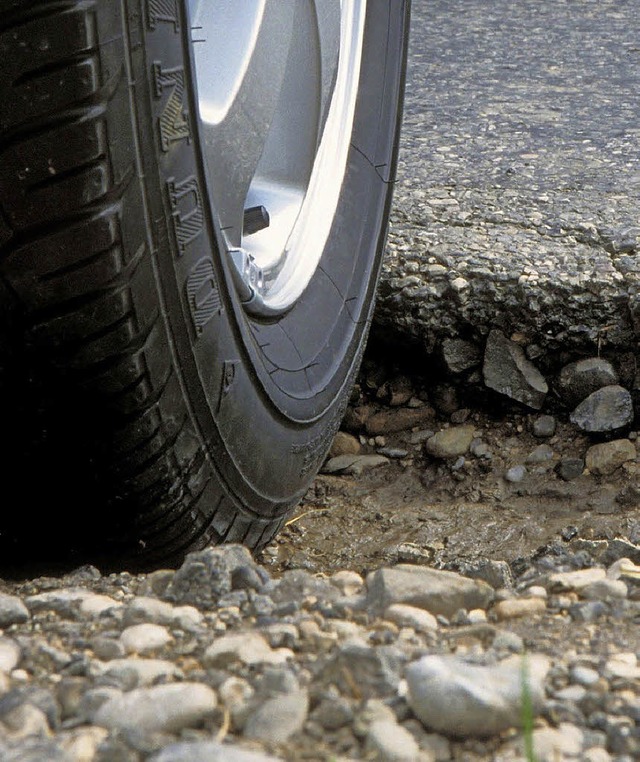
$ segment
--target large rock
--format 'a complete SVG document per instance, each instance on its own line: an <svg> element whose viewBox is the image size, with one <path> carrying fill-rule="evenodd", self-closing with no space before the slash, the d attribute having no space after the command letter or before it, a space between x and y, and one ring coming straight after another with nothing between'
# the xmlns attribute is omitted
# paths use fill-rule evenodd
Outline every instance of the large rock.
<svg viewBox="0 0 640 762"><path fill-rule="evenodd" d="M483 737L499 733L509 728L521 726L523 719L523 702L524 686L528 684L528 692L534 714L539 714L544 704L544 682L549 666L548 658L540 655L525 657L511 657L496 665L483 666L469 663L455 656L427 656L409 665L406 670L408 689L408 702L415 714L426 727L448 736L466 737L473 736Z"/></svg>
<svg viewBox="0 0 640 762"><path fill-rule="evenodd" d="M521 346L506 338L501 331L494 329L489 334L485 350L483 370L484 381L486 386L508 397L535 409L541 409L548 392L548 386L543 376L533 364L527 358Z"/></svg>
<svg viewBox="0 0 640 762"><path fill-rule="evenodd" d="M592 393L605 386L614 385L618 383L617 373L610 362L602 358L592 357L570 363L562 368L558 377L557 388L562 398L569 407L575 407Z"/></svg>
<svg viewBox="0 0 640 762"><path fill-rule="evenodd" d="M571 415L570 420L584 431L591 432L608 432L620 429L631 424L634 418L633 401L630 392L618 385L610 385L597 390L592 393L578 405Z"/></svg>
<svg viewBox="0 0 640 762"><path fill-rule="evenodd" d="M493 599L494 594L491 586L481 580L465 578L454 572L436 570L416 565L402 564L394 567L378 569L367 576L367 604L370 610L380 614L393 604L401 603L424 609L435 615L439 614L449 617L461 608L469 610L487 607Z"/></svg>

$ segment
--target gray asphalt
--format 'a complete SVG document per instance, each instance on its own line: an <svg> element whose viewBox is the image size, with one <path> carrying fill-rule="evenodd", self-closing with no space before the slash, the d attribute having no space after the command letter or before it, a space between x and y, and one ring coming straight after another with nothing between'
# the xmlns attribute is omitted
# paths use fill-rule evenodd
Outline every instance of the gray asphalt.
<svg viewBox="0 0 640 762"><path fill-rule="evenodd" d="M640 3L631 0L415 0L402 149L389 249L380 289L376 325L418 341L431 351L447 336L463 336L481 343L491 327L499 327L540 352L635 351L640 330L640 159Z"/></svg>

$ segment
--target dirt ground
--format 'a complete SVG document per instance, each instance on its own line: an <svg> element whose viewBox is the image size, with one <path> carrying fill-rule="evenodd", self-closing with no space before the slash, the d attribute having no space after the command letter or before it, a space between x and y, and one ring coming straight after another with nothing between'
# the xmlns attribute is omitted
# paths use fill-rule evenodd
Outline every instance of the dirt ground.
<svg viewBox="0 0 640 762"><path fill-rule="evenodd" d="M639 463L629 463L609 476L594 476L587 471L569 482L560 478L555 469L560 458L583 458L593 440L576 429L562 413L556 415L556 434L543 440L532 434L532 423L539 415L519 407L492 408L483 399L482 406L469 410L468 423L474 424L476 436L489 447L485 457L468 456L463 466L428 456L421 445L408 442L420 438L419 431L404 431L385 436L386 449L406 448L407 457L354 475L319 475L294 517L273 544L266 548L260 560L268 566L284 569L295 567L327 573L347 567L362 573L392 562L415 562L441 566L481 557L512 562L532 556L539 548L554 542L567 543L575 538L610 539L621 535L636 543L640 542L640 490L637 486ZM542 443L548 444L554 455L548 462L526 465L527 475L517 484L504 478L509 467L527 462L528 456ZM435 430L448 425L446 416L437 415L429 427ZM366 437L363 452L377 452Z"/></svg>

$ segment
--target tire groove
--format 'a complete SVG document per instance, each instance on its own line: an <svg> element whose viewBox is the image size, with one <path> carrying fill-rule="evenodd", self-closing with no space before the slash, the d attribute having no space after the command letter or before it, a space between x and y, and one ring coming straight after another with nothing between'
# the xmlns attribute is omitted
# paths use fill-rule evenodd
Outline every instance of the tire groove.
<svg viewBox="0 0 640 762"><path fill-rule="evenodd" d="M80 177L95 168L107 167L107 158L106 154L100 154L99 156L78 166L57 173L34 183L28 189L28 194L33 194L44 190L51 189L69 180Z"/></svg>
<svg viewBox="0 0 640 762"><path fill-rule="evenodd" d="M80 10L84 9L88 10L95 7L95 2L83 0L79 2L72 2L61 0L58 2L44 2L36 3L32 6L24 7L25 3L21 3L21 7L12 12L4 9L0 3L0 33L22 26L32 21L57 16L62 12L68 12L76 9Z"/></svg>
<svg viewBox="0 0 640 762"><path fill-rule="evenodd" d="M99 200L79 209L78 211L44 224L23 228L20 232L14 230L14 235L6 245L0 251L4 255L9 255L23 247L35 244L56 234L65 231L73 224L86 221L91 221L98 217L120 211L122 199L135 177L135 171L132 166L127 172L125 176L116 186L105 193Z"/></svg>
<svg viewBox="0 0 640 762"><path fill-rule="evenodd" d="M19 123L4 127L0 133L4 150L12 146L16 141L21 142L27 138L36 137L40 134L67 122L80 112L89 110L93 107L101 106L106 109L115 96L124 77L124 67L121 66L102 86L89 95L79 99L71 105L41 114Z"/></svg>
<svg viewBox="0 0 640 762"><path fill-rule="evenodd" d="M95 60L96 55L99 51L98 47L93 46L61 60L45 64L29 71L21 74L13 81L12 86L15 89L34 82L41 78L51 74L62 72L76 64L80 64L88 61Z"/></svg>
<svg viewBox="0 0 640 762"><path fill-rule="evenodd" d="M173 449L186 424L186 416L180 426L174 433L168 436L159 450L141 463L136 465L131 472L126 472L126 470L120 471L118 465L114 463L110 464L109 469L109 473L117 472L125 482L134 479L151 468L166 454Z"/></svg>
<svg viewBox="0 0 640 762"><path fill-rule="evenodd" d="M130 288L130 284L124 281L113 286L106 286L59 303L32 311L31 316L32 321L31 324L32 329L43 328L49 323L60 319L71 318L96 302L102 299L110 296L114 296L121 292Z"/></svg>
<svg viewBox="0 0 640 762"><path fill-rule="evenodd" d="M39 281L43 283L60 279L89 267L103 259L118 251L122 254L122 245L118 242L84 259L43 274L38 277Z"/></svg>
<svg viewBox="0 0 640 762"><path fill-rule="evenodd" d="M154 320L148 329L140 333L139 337L131 341L126 352L122 352L108 357L101 361L88 365L83 369L74 369L73 374L74 378L82 382L88 383L115 370L122 363L132 359L139 353L144 351L146 345L160 321L159 314ZM115 395L132 391L144 376L142 373L137 379L113 394ZM163 389L167 380L162 385Z"/></svg>

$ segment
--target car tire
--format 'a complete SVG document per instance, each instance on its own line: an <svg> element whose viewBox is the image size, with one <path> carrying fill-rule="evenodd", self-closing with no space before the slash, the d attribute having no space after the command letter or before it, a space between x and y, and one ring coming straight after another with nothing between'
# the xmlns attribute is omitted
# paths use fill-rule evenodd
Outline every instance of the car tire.
<svg viewBox="0 0 640 762"><path fill-rule="evenodd" d="M240 542L259 550L277 534L319 470L342 419L366 339L383 251L398 149L409 20L409 0L347 0L362 14L360 36L354 35L359 69L345 152L316 260L311 265L292 250L306 271L285 300L271 300L255 258L237 237L234 249L222 220L227 187L238 195L244 186L232 176L243 159L242 127L235 159L231 123L213 158L200 95L209 74L198 61L198 31L187 0L59 0L0 0L0 264L2 271L0 368L6 437L5 460L26 509L4 511L0 536L31 554L35 535L58 548L88 542L117 558L144 565L179 560L186 551L209 543ZM258 205L245 212L244 225L267 226L270 210ZM294 116L295 100L285 102L283 117Z"/></svg>

